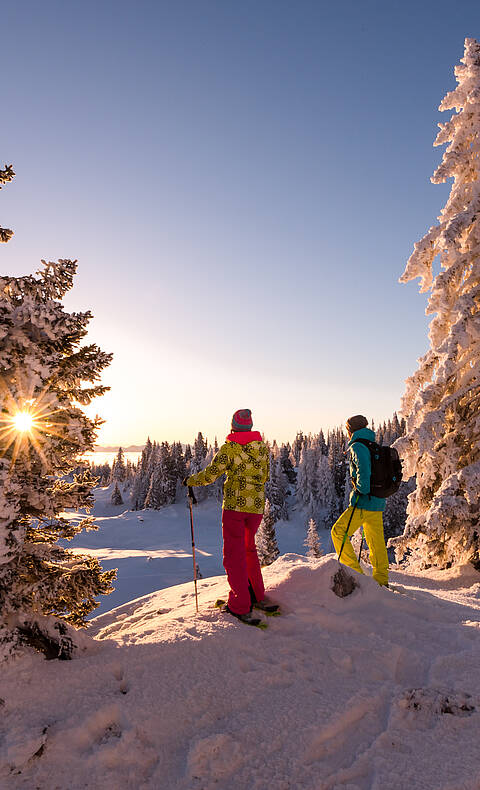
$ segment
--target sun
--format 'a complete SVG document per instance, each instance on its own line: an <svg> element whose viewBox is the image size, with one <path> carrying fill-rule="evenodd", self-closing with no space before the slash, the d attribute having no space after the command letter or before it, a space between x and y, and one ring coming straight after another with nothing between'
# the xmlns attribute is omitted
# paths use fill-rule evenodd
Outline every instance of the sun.
<svg viewBox="0 0 480 790"><path fill-rule="evenodd" d="M31 432L34 423L34 419L32 415L28 412L19 412L14 415L12 422L14 427L17 432L24 433Z"/></svg>
<svg viewBox="0 0 480 790"><path fill-rule="evenodd" d="M31 447L41 459L46 463L43 447L53 436L63 437L63 425L59 424L54 417L60 410L56 407L55 399L46 386L35 398L31 392L22 393L22 387L18 386L16 391L20 390L18 398L13 396L0 378L0 456L6 456L8 452L13 467L19 455L29 454Z"/></svg>

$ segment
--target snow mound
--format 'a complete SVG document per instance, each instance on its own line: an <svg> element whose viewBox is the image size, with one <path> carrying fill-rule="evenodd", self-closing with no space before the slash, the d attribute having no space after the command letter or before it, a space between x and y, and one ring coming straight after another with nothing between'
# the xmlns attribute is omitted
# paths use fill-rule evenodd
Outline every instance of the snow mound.
<svg viewBox="0 0 480 790"><path fill-rule="evenodd" d="M378 790L478 788L480 773L480 681L479 574L471 571L426 575L424 579L395 571L392 575L400 593L381 588L368 576L357 576L358 586L343 599L332 593L332 580L339 567L333 555L316 559L286 553L264 572L270 596L282 604L283 616L267 619L268 630L251 629L212 607L215 599L226 595L226 577L210 577L199 582L199 614L196 610L192 582L145 595L96 618L92 623L93 645L70 662L44 661L36 655L21 658L4 670L1 683L0 754L0 786L12 788L123 788L184 790L237 789Z"/></svg>

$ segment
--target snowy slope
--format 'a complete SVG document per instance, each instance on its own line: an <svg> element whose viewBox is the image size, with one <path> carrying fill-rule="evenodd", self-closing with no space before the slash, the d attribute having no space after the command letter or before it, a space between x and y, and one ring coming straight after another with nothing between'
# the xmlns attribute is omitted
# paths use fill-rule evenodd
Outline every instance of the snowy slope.
<svg viewBox="0 0 480 790"><path fill-rule="evenodd" d="M92 512L99 530L91 532L83 532L66 545L73 550L93 554L98 558L104 569L119 568L112 595L100 597L100 605L94 614L98 615L142 595L191 580L193 575L189 513L186 502L173 505L157 510L129 511L128 504L116 507L110 503L113 486L95 489L95 506ZM194 521L196 548L196 560L204 577L223 575L221 523L221 503L209 499L194 508ZM281 553L292 552L305 554L306 550L303 546L306 517L302 511L294 511L290 521L281 521L276 524L277 539ZM332 550L330 531L320 530L320 536L326 552ZM64 513L66 517L76 520L80 517L75 513Z"/></svg>
<svg viewBox="0 0 480 790"><path fill-rule="evenodd" d="M480 574L469 568L458 571L428 572L421 578L393 571L392 577L405 591L400 593L380 588L368 577L360 577L360 585L349 598L339 599L330 591L331 579L339 565L332 556L315 560L288 553L265 571L270 594L282 603L286 615L268 620L268 631L249 628L212 608L211 603L226 590L224 576L200 581L200 613L196 615L191 582L142 597L95 619L91 631L97 639L71 662L47 662L36 656L25 656L2 671L0 695L5 701L0 722L0 787L46 790L83 788L175 790L251 790L299 788L314 790L476 790L480 787Z"/></svg>

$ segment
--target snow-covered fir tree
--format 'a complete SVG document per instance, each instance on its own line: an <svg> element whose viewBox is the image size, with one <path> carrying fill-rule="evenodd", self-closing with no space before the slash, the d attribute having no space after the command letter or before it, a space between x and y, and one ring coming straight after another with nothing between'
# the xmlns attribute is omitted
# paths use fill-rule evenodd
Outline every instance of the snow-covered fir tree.
<svg viewBox="0 0 480 790"><path fill-rule="evenodd" d="M329 433L328 440L328 461L333 478L338 505L335 517L339 515L342 509L342 505L344 496L345 474L348 465L345 450L347 443L347 438L342 429L337 428Z"/></svg>
<svg viewBox="0 0 480 790"><path fill-rule="evenodd" d="M160 444L155 441L153 443L148 439L133 478L131 500L133 507L137 510L145 508L157 509L180 500L185 496L181 483L186 474L187 467L180 442L175 442L171 445L165 441Z"/></svg>
<svg viewBox="0 0 480 790"><path fill-rule="evenodd" d="M276 537L275 526L275 521L272 515L270 503L268 499L266 499L264 514L258 530L256 534L256 543L259 560L262 566L266 566L271 564L276 560L279 555L279 550Z"/></svg>
<svg viewBox="0 0 480 790"><path fill-rule="evenodd" d="M211 460L213 457L213 453L208 456L209 450L207 441L201 432L199 432L194 442L193 447L192 457L190 462L189 475L193 475L204 469L208 465L207 455ZM197 502L202 502L209 498L211 494L207 487L199 487L196 493Z"/></svg>
<svg viewBox="0 0 480 790"><path fill-rule="evenodd" d="M396 446L403 460L405 477L416 475L417 487L409 498L407 523L404 535L394 541L398 556L407 548L421 558L425 566L447 567L453 563L471 561L480 565L480 195L480 43L467 37L461 64L455 68L457 87L446 95L438 109L444 111L455 110L448 122L442 124L434 145L447 145L442 160L432 179L433 183L443 183L453 177L450 195L438 221L416 245L400 281L406 282L419 277L422 292L430 292L427 313L433 315L429 330L430 349L419 361L419 368L407 381L401 409L407 419L406 436L397 441ZM440 271L435 275L433 265L438 256Z"/></svg>
<svg viewBox="0 0 480 790"><path fill-rule="evenodd" d="M312 496L316 503L318 495L318 449L313 445L311 435L304 440L300 455L297 476L297 500L301 506L308 508Z"/></svg>
<svg viewBox="0 0 480 790"><path fill-rule="evenodd" d="M180 442L174 442L171 449L172 461L173 468L176 476L177 480L182 481L185 477L187 473L186 463L182 449L182 446Z"/></svg>
<svg viewBox="0 0 480 790"><path fill-rule="evenodd" d="M118 486L118 482L116 482L115 485L111 498L111 504L117 506L121 505L123 504L123 500Z"/></svg>
<svg viewBox="0 0 480 790"><path fill-rule="evenodd" d="M134 510L139 510L143 508L150 484L151 461L153 450L153 446L149 436L140 458L132 485L131 498L132 506Z"/></svg>
<svg viewBox="0 0 480 790"><path fill-rule="evenodd" d="M288 482L282 466L282 460L277 446L275 445L277 451L275 456L273 450L270 454L270 476L265 486L265 492L270 504L270 510L274 523L279 520L283 519L288 520L287 496L288 496Z"/></svg>
<svg viewBox="0 0 480 790"><path fill-rule="evenodd" d="M176 460L173 453L173 446L171 447L168 442L162 442L160 449L159 465L161 465L163 476L163 488L165 504L172 504L175 500L177 476Z"/></svg>
<svg viewBox="0 0 480 790"><path fill-rule="evenodd" d="M77 456L92 450L99 421L88 419L80 407L105 391L98 381L101 372L112 359L94 344L82 345L91 313L66 313L60 301L73 284L76 262L61 260L56 263L43 263L43 269L34 276L0 278L0 306L2 330L0 337L0 363L2 371L0 394L0 640L3 654L26 642L37 647L50 657L69 658L76 633L66 625L84 626L86 616L97 607L96 596L110 592L115 571L103 572L96 558L73 553L58 543L58 539L69 539L82 530L95 528L91 517L75 522L60 515L67 509L90 508L93 503L92 489L96 482L87 469L80 475L70 474L77 465Z"/></svg>
<svg viewBox="0 0 480 790"><path fill-rule="evenodd" d="M280 449L280 458L282 469L287 481L291 485L296 485L297 474L293 465L291 458L291 448L289 443L282 445Z"/></svg>
<svg viewBox="0 0 480 790"><path fill-rule="evenodd" d="M164 486L164 470L162 460L160 456L161 450L160 446L155 440L148 461L146 472L144 478L148 485L147 492L141 508L154 509L158 509L166 504L166 500Z"/></svg>
<svg viewBox="0 0 480 790"><path fill-rule="evenodd" d="M324 528L330 528L334 521L338 512L339 508L332 472L329 464L327 455L320 454L317 466L317 487L318 491L317 500Z"/></svg>
<svg viewBox="0 0 480 790"><path fill-rule="evenodd" d="M399 536L404 532L407 516L408 497L415 488L415 476L408 480L402 480L399 490L394 494L387 498L385 510L383 516L385 540Z"/></svg>
<svg viewBox="0 0 480 790"><path fill-rule="evenodd" d="M4 170L0 169L0 189L14 178L15 174L12 168L12 165L5 165ZM0 228L0 243L5 243L9 241L13 235L13 230L1 227Z"/></svg>
<svg viewBox="0 0 480 790"><path fill-rule="evenodd" d="M324 553L321 547L320 541L318 533L317 525L313 517L309 519L307 526L307 531L304 545L307 549L306 553L308 557L313 557L317 558L323 555Z"/></svg>
<svg viewBox="0 0 480 790"><path fill-rule="evenodd" d="M126 476L126 468L124 455L123 448L119 447L116 457L113 462L112 469L112 482L117 482L124 483Z"/></svg>
<svg viewBox="0 0 480 790"><path fill-rule="evenodd" d="M205 466L205 461L208 451L208 442L203 437L202 433L199 432L194 443L190 474L194 474L202 470Z"/></svg>
<svg viewBox="0 0 480 790"><path fill-rule="evenodd" d="M134 464L127 458L125 472L124 491L126 491L131 485L134 478L136 468Z"/></svg>
<svg viewBox="0 0 480 790"><path fill-rule="evenodd" d="M301 452L305 439L302 432L298 432L294 441L292 445L292 450L291 450L294 460L294 467L298 467L300 459Z"/></svg>
<svg viewBox="0 0 480 790"><path fill-rule="evenodd" d="M109 485L111 478L111 468L107 461L106 463L102 464L98 464L90 463L90 471L93 478L95 478L95 482L96 486L105 486Z"/></svg>

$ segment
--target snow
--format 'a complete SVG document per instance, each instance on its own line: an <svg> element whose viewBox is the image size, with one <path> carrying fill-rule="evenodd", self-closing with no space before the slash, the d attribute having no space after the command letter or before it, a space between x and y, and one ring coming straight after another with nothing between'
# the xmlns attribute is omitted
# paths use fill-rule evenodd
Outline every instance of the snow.
<svg viewBox="0 0 480 790"><path fill-rule="evenodd" d="M268 619L267 631L249 628L212 607L216 597L225 597L227 587L224 575L199 580L199 611L196 615L192 581L150 593L95 618L89 631L95 638L71 662L45 661L38 655L25 655L1 669L0 696L4 701L0 723L0 786L11 788L79 788L206 790L304 788L308 790L477 790L480 786L480 574L471 568L425 572L418 576L394 570L391 575L398 592L379 587L368 575L357 577L360 586L348 598L337 598L330 589L338 563L332 555L315 559L287 552L264 571L269 594L282 605L284 616ZM178 569L188 560L178 521L171 512L163 525L161 540L176 523ZM212 541L206 528L209 504L199 514L199 534L205 531L203 565ZM147 530L150 514L142 512ZM165 563L163 554L151 562ZM126 527L118 517L120 534ZM175 539L170 533L170 552Z"/></svg>

